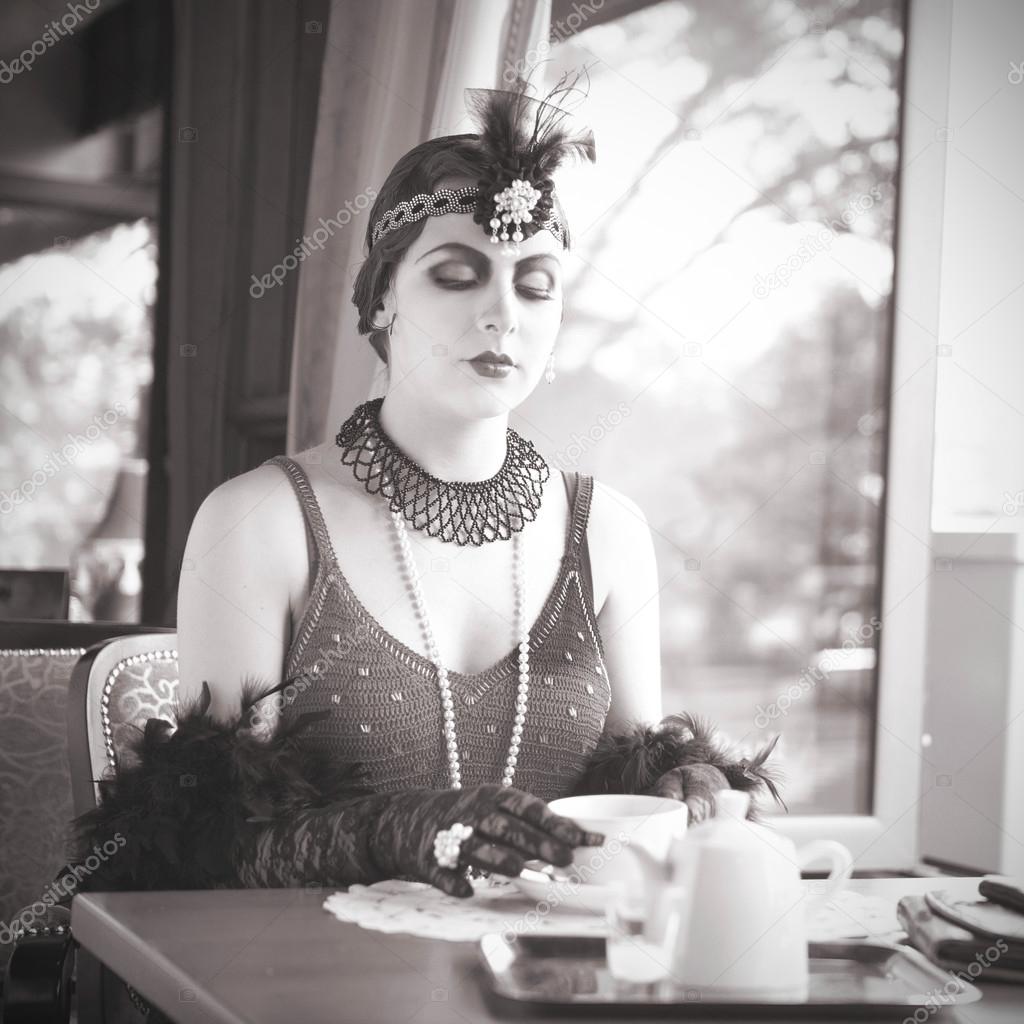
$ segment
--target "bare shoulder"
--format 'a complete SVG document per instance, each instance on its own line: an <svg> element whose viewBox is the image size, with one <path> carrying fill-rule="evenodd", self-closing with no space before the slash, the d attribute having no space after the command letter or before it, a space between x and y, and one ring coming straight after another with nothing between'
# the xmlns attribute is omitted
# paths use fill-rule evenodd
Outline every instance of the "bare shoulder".
<svg viewBox="0 0 1024 1024"><path fill-rule="evenodd" d="M214 534L220 533L226 537L227 533L241 530L242 534L263 533L269 529L276 534L296 513L296 500L285 472L279 466L263 465L231 478L218 485L204 500L196 517L196 524Z"/></svg>
<svg viewBox="0 0 1024 1024"><path fill-rule="evenodd" d="M325 442L294 454L290 457L300 464L315 490L320 491L324 488L330 488L332 492L344 494L347 503L353 500L360 501L367 497L367 493L362 483L355 478L351 466L341 463L337 446L332 442Z"/></svg>
<svg viewBox="0 0 1024 1024"><path fill-rule="evenodd" d="M224 481L206 497L196 515L191 528L188 545L193 559L221 555L226 562L238 566L242 559L254 559L261 564L261 574L285 583L289 594L303 585L307 560L305 531L297 498L285 471L278 465L262 465Z"/></svg>
<svg viewBox="0 0 1024 1024"><path fill-rule="evenodd" d="M594 605L596 613L600 613L616 579L621 573L624 566L632 565L637 554L651 544L650 531L646 516L638 504L626 494L595 477L587 530L594 584Z"/></svg>
<svg viewBox="0 0 1024 1024"><path fill-rule="evenodd" d="M610 519L619 525L628 525L629 521L646 523L646 517L640 506L631 498L619 490L604 482L594 478L592 506L592 515L596 513L602 519Z"/></svg>
<svg viewBox="0 0 1024 1024"><path fill-rule="evenodd" d="M588 534L597 540L609 557L615 556L629 558L631 549L634 544L649 538L650 530L645 513L635 501L621 491L595 478L594 483Z"/></svg>
<svg viewBox="0 0 1024 1024"><path fill-rule="evenodd" d="M604 729L617 732L636 722L655 723L661 719L661 688L659 574L652 533L647 517L637 502L617 489L595 481L593 504L597 534L601 539L606 591L604 607L595 606L604 643L604 658L613 701ZM595 566L595 594L599 593Z"/></svg>
<svg viewBox="0 0 1024 1024"><path fill-rule="evenodd" d="M280 680L289 633L290 602L298 571L306 566L304 531L300 512L286 474L278 466L261 466L223 482L206 497L195 516L186 543L178 589L177 614L179 662L179 694L196 696L200 680L210 681L213 713L227 716L238 707L242 680L248 677L274 683Z"/></svg>

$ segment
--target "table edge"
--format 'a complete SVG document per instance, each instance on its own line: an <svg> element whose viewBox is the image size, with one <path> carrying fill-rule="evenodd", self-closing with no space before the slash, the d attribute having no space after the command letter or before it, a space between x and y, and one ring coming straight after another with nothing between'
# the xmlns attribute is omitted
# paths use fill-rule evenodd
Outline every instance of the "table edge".
<svg viewBox="0 0 1024 1024"><path fill-rule="evenodd" d="M180 1020L180 1007L187 1004L179 1000L177 1010L168 1007L149 993L154 990L160 991L160 984L148 989L145 969L135 970L136 963L178 983L178 990L189 989L197 994L196 1005L200 1004L200 994L207 1009L202 1011L209 1020L211 1009L220 1015L218 1019L226 1024L248 1024L248 1022L165 956L144 943L140 938L123 926L117 918L107 915L104 909L91 899L91 893L81 893L74 896L71 903L71 929L75 940L93 956L140 993L147 1001L153 1003L173 1020ZM116 971L107 963L107 959L90 946L90 939L95 938L93 927L102 928L107 942L113 941L118 947L119 966ZM140 950L144 945L148 952L146 958L140 957Z"/></svg>

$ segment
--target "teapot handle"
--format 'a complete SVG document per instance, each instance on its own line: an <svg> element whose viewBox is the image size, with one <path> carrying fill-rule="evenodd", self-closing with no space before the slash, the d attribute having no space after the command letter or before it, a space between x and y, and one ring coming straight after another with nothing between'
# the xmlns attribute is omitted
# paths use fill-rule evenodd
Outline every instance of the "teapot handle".
<svg viewBox="0 0 1024 1024"><path fill-rule="evenodd" d="M812 894L815 902L822 902L844 889L852 873L853 859L849 850L839 842L833 840L821 839L812 841L798 848L796 852L798 865L801 870L814 861L825 858L831 860L832 866L830 873L824 881L824 886L821 892Z"/></svg>

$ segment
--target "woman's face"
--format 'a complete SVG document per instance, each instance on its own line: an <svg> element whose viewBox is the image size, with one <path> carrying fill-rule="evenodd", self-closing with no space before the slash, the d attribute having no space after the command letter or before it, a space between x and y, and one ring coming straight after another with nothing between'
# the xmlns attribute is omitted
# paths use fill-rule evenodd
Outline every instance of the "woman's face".
<svg viewBox="0 0 1024 1024"><path fill-rule="evenodd" d="M517 406L531 393L543 374L560 328L563 306L563 250L557 239L545 229L520 242L518 255L502 254L503 244L493 244L469 213L426 217L423 230L395 270L384 313L377 313L379 323L386 323L397 313L390 342L390 390L411 387L424 399L443 404L462 416L498 415ZM514 366L504 375L480 375L469 360L487 351L510 356Z"/></svg>

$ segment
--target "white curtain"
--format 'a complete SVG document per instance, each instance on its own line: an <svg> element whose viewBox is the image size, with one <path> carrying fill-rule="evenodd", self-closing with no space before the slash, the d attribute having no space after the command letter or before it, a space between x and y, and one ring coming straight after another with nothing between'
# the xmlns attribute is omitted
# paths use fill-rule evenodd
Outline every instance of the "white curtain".
<svg viewBox="0 0 1024 1024"><path fill-rule="evenodd" d="M333 6L329 22L305 224L311 252L300 264L289 404L287 451L293 453L328 439L359 403L385 393L387 372L366 339L356 331L357 312L351 302L352 286L361 260L370 200L366 189L378 189L399 156L427 138L473 130L462 97L466 87L508 88L507 69L528 71L550 31L551 0L384 0L370 5L360 0L341 0Z"/></svg>

